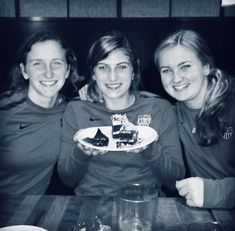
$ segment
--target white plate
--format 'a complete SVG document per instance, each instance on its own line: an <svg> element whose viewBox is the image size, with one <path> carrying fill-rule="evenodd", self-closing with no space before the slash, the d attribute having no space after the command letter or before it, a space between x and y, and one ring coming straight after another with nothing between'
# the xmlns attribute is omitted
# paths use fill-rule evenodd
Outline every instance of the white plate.
<svg viewBox="0 0 235 231"><path fill-rule="evenodd" d="M45 229L37 226L25 225L15 225L13 226L9 226L1 228L0 227L0 231L48 231Z"/></svg>
<svg viewBox="0 0 235 231"><path fill-rule="evenodd" d="M157 132L152 128L147 126L136 126L139 132L138 135L139 140L136 144L126 147L117 148L116 145L116 141L117 143L118 139L113 139L112 136L112 127L110 126L100 126L102 127L92 127L80 130L75 134L76 139L82 144L88 147L105 151L127 151L143 147L157 140L159 136ZM98 129L98 128L102 131L101 132L109 138L109 142L108 146L101 147L97 146L95 146L83 140L88 137L92 138L94 137Z"/></svg>

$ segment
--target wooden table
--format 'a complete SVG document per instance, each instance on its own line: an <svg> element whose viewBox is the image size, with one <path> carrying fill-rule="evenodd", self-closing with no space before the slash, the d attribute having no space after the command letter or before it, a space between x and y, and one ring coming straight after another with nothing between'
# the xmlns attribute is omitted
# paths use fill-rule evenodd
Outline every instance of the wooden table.
<svg viewBox="0 0 235 231"><path fill-rule="evenodd" d="M96 197L74 196L0 196L0 227L11 225L21 224L34 225L42 227L50 231L68 231L72 230L71 227L78 223L86 223L88 231L92 230L91 225L95 226L101 221L103 225L108 225L112 227L112 231L116 230L117 218L116 199L112 197ZM211 230L228 231L235 230L235 210L212 210L193 208L186 206L182 198L159 198L158 207L158 211L155 217L156 223L156 228L153 230L162 231L168 230L175 231L184 231L191 230L192 224L198 224L193 230L204 230L208 231L210 229L204 222L211 222L215 221L219 222L215 230L214 226Z"/></svg>

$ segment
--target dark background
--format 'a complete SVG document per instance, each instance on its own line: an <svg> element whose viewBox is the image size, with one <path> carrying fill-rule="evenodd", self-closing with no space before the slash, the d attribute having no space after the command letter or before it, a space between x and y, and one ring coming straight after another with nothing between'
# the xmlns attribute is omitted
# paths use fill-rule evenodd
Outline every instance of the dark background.
<svg viewBox="0 0 235 231"><path fill-rule="evenodd" d="M158 19L147 18L137 19L139 18L105 19L96 18L88 19L65 19L67 18L59 19L50 18L38 21L34 21L30 19L0 18L1 41L0 46L0 93L4 90L7 85L9 78L7 74L15 56L16 50L26 37L39 30L51 30L64 37L70 44L77 56L79 65L78 68L80 74L84 76L86 58L88 50L93 42L109 30L118 29L126 35L135 47L140 57L143 89L159 94L168 99L169 97L162 88L158 72L154 66L153 61L154 51L159 43L164 38L170 33L179 29L192 29L200 33L206 40L215 58L217 66L226 71L234 75L235 71L235 18L206 18L202 18L156 18Z"/></svg>

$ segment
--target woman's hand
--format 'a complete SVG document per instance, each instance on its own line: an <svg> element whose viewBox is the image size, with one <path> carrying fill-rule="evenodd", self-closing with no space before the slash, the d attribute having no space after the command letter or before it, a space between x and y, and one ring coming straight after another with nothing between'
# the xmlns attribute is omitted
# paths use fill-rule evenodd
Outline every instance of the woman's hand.
<svg viewBox="0 0 235 231"><path fill-rule="evenodd" d="M89 147L86 146L78 142L77 145L77 147L81 149L84 153L90 156L92 155L95 156L101 154L101 155L107 152L108 151L105 151Z"/></svg>
<svg viewBox="0 0 235 231"><path fill-rule="evenodd" d="M87 84L81 88L78 92L79 96L81 100L86 101L94 102L94 100L93 99L89 97L88 92L88 84ZM98 96L93 96L98 102L102 103L104 102L103 100L102 93L97 89Z"/></svg>
<svg viewBox="0 0 235 231"><path fill-rule="evenodd" d="M90 98L89 97L87 93L88 85L87 84L84 86L80 89L79 88L79 93L78 91L80 99L84 101L89 101L93 102L94 101Z"/></svg>
<svg viewBox="0 0 235 231"><path fill-rule="evenodd" d="M149 145L146 145L146 146L138 148L125 151L125 152L130 153L140 153L149 147Z"/></svg>
<svg viewBox="0 0 235 231"><path fill-rule="evenodd" d="M202 178L198 177L192 177L179 181L176 182L176 187L178 191L181 196L185 197L187 205L195 207L202 207L204 202L204 183Z"/></svg>

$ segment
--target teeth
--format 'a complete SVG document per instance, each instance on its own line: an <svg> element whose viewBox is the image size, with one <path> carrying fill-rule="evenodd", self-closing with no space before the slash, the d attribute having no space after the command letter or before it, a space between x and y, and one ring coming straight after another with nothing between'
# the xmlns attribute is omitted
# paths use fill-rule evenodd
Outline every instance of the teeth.
<svg viewBox="0 0 235 231"><path fill-rule="evenodd" d="M45 86L52 86L56 84L58 82L56 81L40 81L41 84Z"/></svg>
<svg viewBox="0 0 235 231"><path fill-rule="evenodd" d="M120 84L106 84L106 87L112 89L116 89L120 87L122 85Z"/></svg>
<svg viewBox="0 0 235 231"><path fill-rule="evenodd" d="M182 84L180 85L176 85L172 87L176 90L181 90L187 87L189 85L187 84Z"/></svg>

